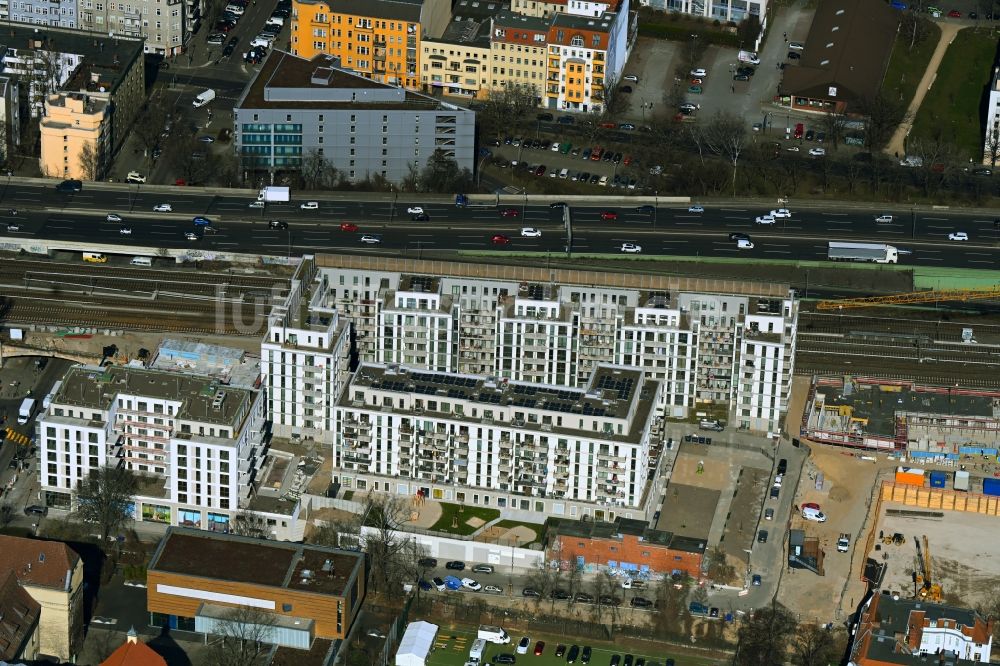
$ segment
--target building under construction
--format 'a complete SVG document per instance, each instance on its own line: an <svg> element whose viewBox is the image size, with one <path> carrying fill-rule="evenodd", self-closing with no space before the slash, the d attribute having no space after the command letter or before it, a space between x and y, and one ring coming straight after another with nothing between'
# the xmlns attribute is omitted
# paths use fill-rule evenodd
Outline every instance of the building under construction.
<svg viewBox="0 0 1000 666"><path fill-rule="evenodd" d="M1000 392L951 386L922 385L913 382L846 376L815 376L809 395L801 428L801 436L814 441L884 451L904 451L910 459L956 460L965 455L997 457L1000 440Z"/></svg>

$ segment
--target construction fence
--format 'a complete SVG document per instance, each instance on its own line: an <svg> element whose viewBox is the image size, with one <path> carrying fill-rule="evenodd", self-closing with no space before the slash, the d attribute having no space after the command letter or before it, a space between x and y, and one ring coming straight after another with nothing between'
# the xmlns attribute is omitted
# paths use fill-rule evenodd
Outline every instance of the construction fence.
<svg viewBox="0 0 1000 666"><path fill-rule="evenodd" d="M969 512L992 516L1000 516L1000 497L941 488L919 487L887 481L882 481L880 497L881 501L898 503L923 509Z"/></svg>

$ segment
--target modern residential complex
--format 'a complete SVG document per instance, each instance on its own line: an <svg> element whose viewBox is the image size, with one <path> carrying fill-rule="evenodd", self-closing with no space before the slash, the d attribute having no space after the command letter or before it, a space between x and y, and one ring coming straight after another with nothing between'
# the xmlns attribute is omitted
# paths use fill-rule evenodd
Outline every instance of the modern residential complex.
<svg viewBox="0 0 1000 666"><path fill-rule="evenodd" d="M171 527L160 542L148 566L147 608L150 614L150 625L209 634L220 634L219 625L228 622L253 622L250 616L232 616L232 612L248 608L268 616L265 642L278 646L317 651L318 640L326 648L318 650L322 655L331 643L345 638L359 612L366 592L365 554L320 546L278 542Z"/></svg>
<svg viewBox="0 0 1000 666"><path fill-rule="evenodd" d="M431 92L482 98L492 90L516 83L535 87L539 104L550 108L581 111L600 111L603 107L605 80L610 84L619 81L638 25L630 11L628 0L621 0L616 4L575 0L550 2L517 1L512 8L499 2L458 1L451 10L435 2L404 2L384 0L347 9L322 2L303 0L293 3L292 53L306 57L324 53L339 57L343 66L371 79Z"/></svg>
<svg viewBox="0 0 1000 666"><path fill-rule="evenodd" d="M333 444L335 479L347 487L394 492L578 516L600 505L643 509L652 435L661 416L685 418L701 406L722 405L732 414L731 425L764 433L776 432L789 399L798 303L778 286L741 283L742 296L709 291L713 285L676 279L408 261L324 255L302 269L302 288L274 310L267 340L262 343L262 368L276 433L297 433ZM344 356L353 353L362 365L347 379ZM627 381L632 389L608 398L608 385Z"/></svg>
<svg viewBox="0 0 1000 666"><path fill-rule="evenodd" d="M340 67L336 59L328 56L317 56L309 60L276 50L268 56L260 70L243 91L234 110L237 150L246 168L259 170L298 169L305 157L315 154L326 159L348 180L356 181L378 176L398 183L414 169L421 170L436 151L455 161L460 169L474 169L475 117L471 111L421 94L372 80Z"/></svg>
<svg viewBox="0 0 1000 666"><path fill-rule="evenodd" d="M225 532L239 510L250 505L258 485L265 452L265 404L262 392L229 386L204 376L120 366L75 366L67 372L48 409L37 418L37 438L40 448L40 482L48 506L73 507L78 484L101 467L121 465L139 474L142 484L135 501L134 518ZM291 502L285 511L268 504L273 509L265 512L272 537L301 538L297 503Z"/></svg>
<svg viewBox="0 0 1000 666"><path fill-rule="evenodd" d="M705 17L721 21L741 22L751 16L755 16L760 22L762 26L767 27L769 0L640 0L640 4L651 8L671 12L675 12Z"/></svg>
<svg viewBox="0 0 1000 666"><path fill-rule="evenodd" d="M993 73L988 90L988 99L986 109L983 163L990 166L996 166L1000 159L1000 64L994 66Z"/></svg>

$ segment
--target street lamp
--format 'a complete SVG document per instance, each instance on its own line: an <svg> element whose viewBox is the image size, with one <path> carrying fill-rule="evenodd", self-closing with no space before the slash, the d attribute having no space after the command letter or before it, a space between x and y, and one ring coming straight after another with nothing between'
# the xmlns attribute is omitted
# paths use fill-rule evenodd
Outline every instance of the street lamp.
<svg viewBox="0 0 1000 666"><path fill-rule="evenodd" d="M394 213L396 206L397 198L398 194L392 184L390 184L390 190L393 194L393 201L390 208L390 216L389 225L391 226L394 220Z"/></svg>

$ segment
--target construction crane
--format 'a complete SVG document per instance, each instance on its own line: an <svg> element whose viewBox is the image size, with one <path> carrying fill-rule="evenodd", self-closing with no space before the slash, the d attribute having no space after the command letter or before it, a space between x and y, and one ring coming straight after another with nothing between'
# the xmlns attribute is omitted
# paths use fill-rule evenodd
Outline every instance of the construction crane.
<svg viewBox="0 0 1000 666"><path fill-rule="evenodd" d="M851 309L877 306L948 301L967 301L1000 298L1000 284L992 287L975 289L928 290L881 296L866 297L819 301L816 306L816 310L834 310Z"/></svg>
<svg viewBox="0 0 1000 666"><path fill-rule="evenodd" d="M922 599L938 602L942 599L942 590L940 585L932 581L932 562L927 535L923 535L921 539L914 538L917 552L917 571L914 575L915 582L917 589L916 596ZM921 549L921 540L923 545Z"/></svg>

